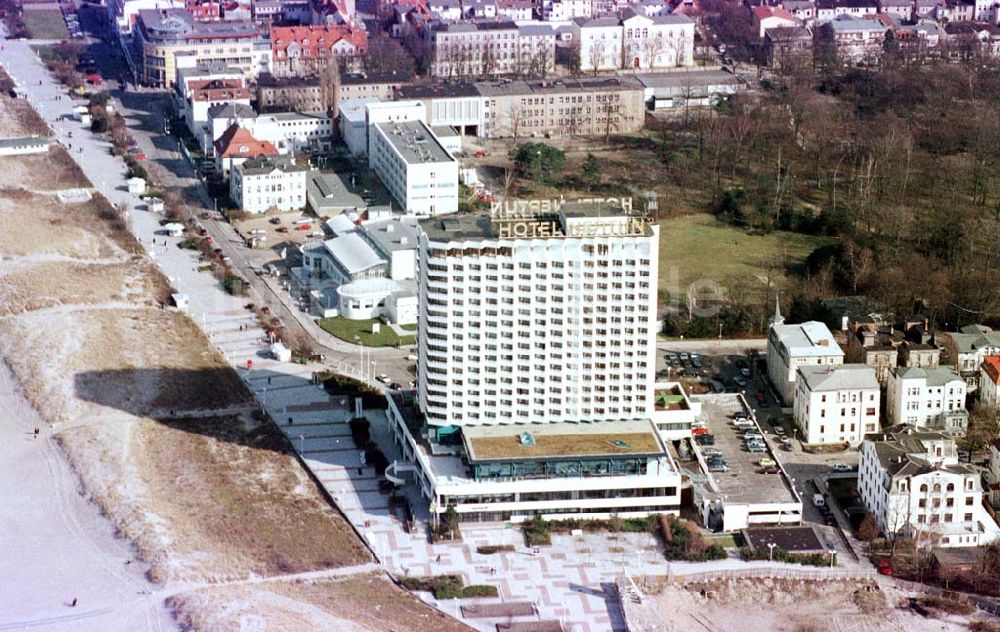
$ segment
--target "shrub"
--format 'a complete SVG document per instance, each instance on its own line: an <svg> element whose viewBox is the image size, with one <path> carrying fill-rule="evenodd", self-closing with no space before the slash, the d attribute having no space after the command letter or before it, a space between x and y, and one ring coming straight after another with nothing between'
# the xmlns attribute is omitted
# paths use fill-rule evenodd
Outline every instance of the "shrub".
<svg viewBox="0 0 1000 632"><path fill-rule="evenodd" d="M351 431L352 439L357 447L361 448L367 444L371 439L370 430L370 421L363 417L355 417L349 423L349 427Z"/></svg>
<svg viewBox="0 0 1000 632"><path fill-rule="evenodd" d="M515 550L514 545L484 545L482 546L478 546L476 550L479 554L487 555L505 552L511 552Z"/></svg>
<svg viewBox="0 0 1000 632"><path fill-rule="evenodd" d="M551 544L551 532L549 523L544 520L541 516L536 515L531 519L523 524L522 529L528 546L538 546Z"/></svg>
<svg viewBox="0 0 1000 632"><path fill-rule="evenodd" d="M665 551L667 559L698 562L725 559L726 555L724 548L717 544L708 544L695 525L672 516L663 516L660 522L662 534L665 542Z"/></svg>
<svg viewBox="0 0 1000 632"><path fill-rule="evenodd" d="M830 565L830 560L827 554L820 553L806 554L801 554L791 553L782 549L776 548L772 552L765 548L762 549L752 550L748 547L740 547L739 552L741 559L748 561L761 561L770 560L793 564L822 567Z"/></svg>
<svg viewBox="0 0 1000 632"><path fill-rule="evenodd" d="M461 594L461 598L490 597L499 597L499 592L496 586L489 585L470 585L462 589Z"/></svg>
<svg viewBox="0 0 1000 632"><path fill-rule="evenodd" d="M434 578L432 585L432 590L436 599L450 599L461 598L464 584L460 576L454 575L442 575Z"/></svg>

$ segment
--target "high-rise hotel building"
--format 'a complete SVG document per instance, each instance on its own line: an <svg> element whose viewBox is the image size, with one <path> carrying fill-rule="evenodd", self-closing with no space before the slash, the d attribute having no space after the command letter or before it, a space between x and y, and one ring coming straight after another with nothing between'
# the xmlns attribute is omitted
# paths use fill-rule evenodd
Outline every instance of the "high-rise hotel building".
<svg viewBox="0 0 1000 632"><path fill-rule="evenodd" d="M490 214L437 217L423 220L419 249L419 324L416 392L390 395L389 418L408 464L394 464L388 475L400 478L412 470L437 514L454 505L465 520L520 520L538 513L547 517L631 515L677 510L681 479L652 420L657 316L658 229L624 202L600 201L498 205Z"/></svg>
<svg viewBox="0 0 1000 632"><path fill-rule="evenodd" d="M420 243L419 402L430 424L455 426L647 419L655 370L658 227L637 216L610 213L601 203L568 203L556 213L525 219L499 219L459 216L423 223L424 236Z"/></svg>

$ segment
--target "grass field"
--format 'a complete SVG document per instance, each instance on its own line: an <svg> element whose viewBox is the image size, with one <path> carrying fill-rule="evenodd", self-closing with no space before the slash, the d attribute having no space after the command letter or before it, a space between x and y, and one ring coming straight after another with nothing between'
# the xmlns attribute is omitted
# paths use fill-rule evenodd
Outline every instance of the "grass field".
<svg viewBox="0 0 1000 632"><path fill-rule="evenodd" d="M23 19L33 39L62 40L70 38L61 10L53 9L30 9L23 11Z"/></svg>
<svg viewBox="0 0 1000 632"><path fill-rule="evenodd" d="M831 242L833 238L809 236L797 233L778 231L765 235L752 235L706 214L695 214L660 221L660 289L669 289L676 278L682 293L695 280L706 278L721 283L760 274L763 281L769 263L783 259L789 265L800 263L815 249Z"/></svg>
<svg viewBox="0 0 1000 632"><path fill-rule="evenodd" d="M373 320L350 320L343 318L338 317L322 319L318 321L320 327L334 336L350 343L355 344L359 341L366 346L373 347L381 347L411 344L415 343L415 336L407 336L401 337L396 334L390 326L382 324L379 333L373 335L372 328Z"/></svg>

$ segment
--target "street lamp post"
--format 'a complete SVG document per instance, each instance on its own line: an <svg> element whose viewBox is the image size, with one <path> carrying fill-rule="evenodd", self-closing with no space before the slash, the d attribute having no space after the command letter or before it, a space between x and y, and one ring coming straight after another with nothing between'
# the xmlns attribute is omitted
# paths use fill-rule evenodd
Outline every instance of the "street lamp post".
<svg viewBox="0 0 1000 632"><path fill-rule="evenodd" d="M773 561L773 551L776 545L775 543L771 542L767 544L769 551L769 561Z"/></svg>
<svg viewBox="0 0 1000 632"><path fill-rule="evenodd" d="M834 566L835 558L836 554L836 550L832 549L828 550L830 557L830 568L832 569Z"/></svg>
<svg viewBox="0 0 1000 632"><path fill-rule="evenodd" d="M304 435L300 434L299 436L300 442L300 454L304 455Z"/></svg>

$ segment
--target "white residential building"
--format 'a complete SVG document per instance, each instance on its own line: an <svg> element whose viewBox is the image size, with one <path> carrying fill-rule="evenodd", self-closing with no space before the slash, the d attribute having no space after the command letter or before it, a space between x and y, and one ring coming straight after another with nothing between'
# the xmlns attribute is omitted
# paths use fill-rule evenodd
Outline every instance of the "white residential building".
<svg viewBox="0 0 1000 632"><path fill-rule="evenodd" d="M230 171L230 196L239 208L250 213L261 213L273 209L283 211L298 210L306 207L306 187L308 172L308 167L296 165L286 157L263 157L249 159L234 166Z"/></svg>
<svg viewBox="0 0 1000 632"><path fill-rule="evenodd" d="M480 22L435 23L428 31L433 56L430 66L430 76L453 78L487 78L507 75L532 76L542 76L554 68L555 58L555 32L550 25L530 21L519 26L512 21L488 21Z"/></svg>
<svg viewBox="0 0 1000 632"><path fill-rule="evenodd" d="M571 25L579 57L581 71L628 69L661 69L694 65L694 21L683 15L665 15L649 17L628 7L622 13L622 18L607 17L574 20Z"/></svg>
<svg viewBox="0 0 1000 632"><path fill-rule="evenodd" d="M1000 333L987 326L977 324L963 327L960 332L944 334L951 364L955 366L966 381L969 393L974 393L979 388L980 368L986 356L993 355L1000 355Z"/></svg>
<svg viewBox="0 0 1000 632"><path fill-rule="evenodd" d="M995 541L1000 535L1000 529L982 504L983 489L978 468L958 461L954 439L939 433L909 431L869 436L861 445L858 484L862 504L875 516L879 529L885 534L900 534L916 538L919 544L944 547L980 546Z"/></svg>
<svg viewBox="0 0 1000 632"><path fill-rule="evenodd" d="M183 68L177 70L177 80L174 87L178 109L192 135L201 141L204 150L219 136L209 137L205 128L209 123L209 111L215 108L216 112L224 105L240 105L250 109L250 96L243 72L237 69L201 66L194 68ZM229 122L219 130L219 135L233 123Z"/></svg>
<svg viewBox="0 0 1000 632"><path fill-rule="evenodd" d="M879 431L880 397L880 387L873 368L863 364L845 364L821 366L799 366L794 403L794 420L807 444L846 443L857 445L862 441L865 435Z"/></svg>
<svg viewBox="0 0 1000 632"><path fill-rule="evenodd" d="M234 102L214 105L208 109L207 121L202 128L204 133L200 140L205 148L211 147L229 127L235 124L249 131L256 139L272 143L281 154L308 149L322 151L328 151L332 145L333 122L328 114L319 112L285 112L269 114L257 114L250 105Z"/></svg>
<svg viewBox="0 0 1000 632"><path fill-rule="evenodd" d="M398 482L411 470L435 517L453 505L463 520L517 522L536 514L547 518L633 516L678 511L680 476L652 420L655 357L658 226L609 203L551 203L498 208L489 214L422 219L420 244L417 393L391 393L388 414L391 428L408 462L392 464L386 475Z"/></svg>
<svg viewBox="0 0 1000 632"><path fill-rule="evenodd" d="M985 356L982 364L981 373L979 395L980 404L988 408L995 409L1000 409L1000 355Z"/></svg>
<svg viewBox="0 0 1000 632"><path fill-rule="evenodd" d="M433 132L422 120L375 124L370 131L369 164L398 203L408 214L424 216L451 213L458 211L458 162L441 144Z"/></svg>
<svg viewBox="0 0 1000 632"><path fill-rule="evenodd" d="M886 412L890 424L906 424L916 428L940 431L959 436L965 433L968 417L965 405L968 385L952 367L901 367L888 372L886 387Z"/></svg>
<svg viewBox="0 0 1000 632"><path fill-rule="evenodd" d="M542 16L543 20L551 22L564 22L572 20L576 18L590 18L593 14L593 4L591 0L546 0L542 5Z"/></svg>
<svg viewBox="0 0 1000 632"><path fill-rule="evenodd" d="M787 325L777 310L768 334L767 361L769 377L776 391L785 402L790 405L795 396L795 384L798 368L806 366L830 366L843 364L844 353L825 324L817 321L811 321L801 324Z"/></svg>

